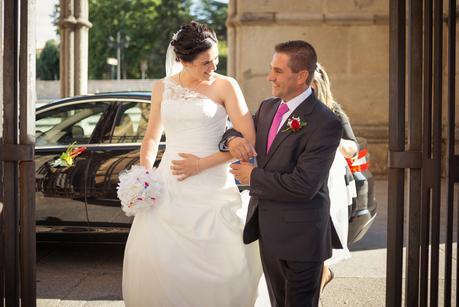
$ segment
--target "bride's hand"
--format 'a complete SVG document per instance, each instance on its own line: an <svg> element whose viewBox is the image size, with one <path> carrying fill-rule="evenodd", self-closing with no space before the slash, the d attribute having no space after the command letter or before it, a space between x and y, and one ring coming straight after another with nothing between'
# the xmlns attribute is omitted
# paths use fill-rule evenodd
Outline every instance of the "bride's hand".
<svg viewBox="0 0 459 307"><path fill-rule="evenodd" d="M178 181L182 181L191 176L198 174L200 170L199 162L200 158L194 155L185 153L179 153L179 156L183 158L182 160L172 160L170 168L172 170L172 174L178 176Z"/></svg>

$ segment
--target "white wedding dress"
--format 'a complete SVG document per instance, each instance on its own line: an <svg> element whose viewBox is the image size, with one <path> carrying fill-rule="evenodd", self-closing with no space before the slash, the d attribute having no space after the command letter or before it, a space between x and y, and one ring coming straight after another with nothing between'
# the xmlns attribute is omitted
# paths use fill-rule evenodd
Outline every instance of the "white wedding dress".
<svg viewBox="0 0 459 307"><path fill-rule="evenodd" d="M354 181L350 182L348 187L345 180L347 162L339 149L337 149L334 160L329 172L328 183L330 203L330 215L334 226L343 248L341 249L333 249L333 253L331 258L326 260L325 264L329 266L334 265L343 260L348 259L352 256L351 255L347 245L348 237L348 229L349 219L348 208L352 203L353 197L356 197L356 190Z"/></svg>
<svg viewBox="0 0 459 307"><path fill-rule="evenodd" d="M229 164L223 164L203 171L199 174L180 182L170 171L171 160L181 159L177 153L190 153L200 157L208 156L218 151L218 144L225 130L227 114L223 106L196 92L182 87L168 76L164 81L164 90L161 108L161 116L167 139L166 149L158 169L163 185L159 202L155 207L141 212L135 216L126 246L123 270L123 296L127 307L160 307L164 306L191 307L253 307L257 296L257 287L262 271L257 244L244 245L242 241L243 220L235 213L242 208L241 197L233 177L229 172Z"/></svg>

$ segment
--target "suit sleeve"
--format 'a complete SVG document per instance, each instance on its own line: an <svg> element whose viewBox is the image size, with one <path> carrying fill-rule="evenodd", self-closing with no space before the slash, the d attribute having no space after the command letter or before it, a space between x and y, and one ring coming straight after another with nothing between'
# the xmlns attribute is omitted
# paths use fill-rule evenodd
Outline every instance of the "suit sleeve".
<svg viewBox="0 0 459 307"><path fill-rule="evenodd" d="M229 150L227 146L227 140L231 137L243 137L242 133L241 133L233 128L231 128L226 130L221 139L219 143L219 151L222 152L228 152ZM257 128L257 121L261 107L263 103L262 101L262 103L257 111L253 117L254 124L255 128L255 132Z"/></svg>
<svg viewBox="0 0 459 307"><path fill-rule="evenodd" d="M261 168L255 168L252 172L250 182L250 195L258 198L282 202L289 201L308 201L315 197L321 187L325 184L328 177L330 167L333 162L337 148L339 144L342 133L342 125L338 119L333 119L313 133L304 151L299 157L296 165L291 173L280 172L276 171L268 171Z"/></svg>

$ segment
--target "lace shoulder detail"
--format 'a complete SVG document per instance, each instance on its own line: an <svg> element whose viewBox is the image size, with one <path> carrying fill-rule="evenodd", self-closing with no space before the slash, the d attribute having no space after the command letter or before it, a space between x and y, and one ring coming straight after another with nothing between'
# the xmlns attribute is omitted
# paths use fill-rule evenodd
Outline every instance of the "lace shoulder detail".
<svg viewBox="0 0 459 307"><path fill-rule="evenodd" d="M164 99L177 100L184 100L209 99L206 96L198 92L184 87L174 80L170 76L165 78L164 79L164 94L163 92Z"/></svg>

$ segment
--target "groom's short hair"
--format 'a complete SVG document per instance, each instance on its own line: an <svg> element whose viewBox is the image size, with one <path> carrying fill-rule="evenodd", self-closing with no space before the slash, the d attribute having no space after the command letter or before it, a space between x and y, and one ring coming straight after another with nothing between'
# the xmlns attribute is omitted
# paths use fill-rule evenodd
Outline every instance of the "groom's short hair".
<svg viewBox="0 0 459 307"><path fill-rule="evenodd" d="M289 66L294 73L297 73L302 70L307 70L309 74L306 82L308 85L311 84L317 64L317 55L315 49L308 43L304 41L300 40L292 40L294 41L289 41L278 44L275 47L275 51L278 53L284 53L290 56Z"/></svg>

